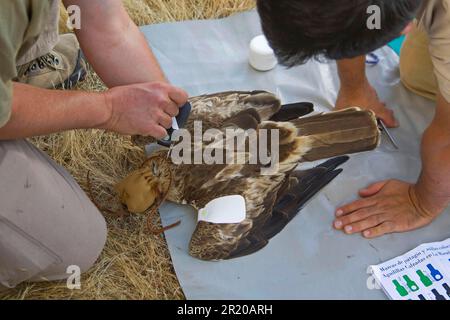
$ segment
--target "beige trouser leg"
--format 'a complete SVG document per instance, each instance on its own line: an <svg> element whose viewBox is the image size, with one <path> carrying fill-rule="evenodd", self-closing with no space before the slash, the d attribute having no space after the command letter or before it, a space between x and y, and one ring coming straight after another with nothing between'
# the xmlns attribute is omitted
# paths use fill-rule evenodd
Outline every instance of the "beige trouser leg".
<svg viewBox="0 0 450 320"><path fill-rule="evenodd" d="M106 225L103 217L67 171L51 160L48 156L26 141L0 141L0 287L12 288L22 282L63 279L70 276L66 273L68 266L75 265L80 267L81 271L85 271L93 265L103 248L106 240Z"/></svg>
<svg viewBox="0 0 450 320"><path fill-rule="evenodd" d="M57 43L59 38L58 32L59 12L60 0L43 0L51 2L51 8L49 13L48 20L44 29L39 35L39 36L30 48L27 48L27 51L18 58L16 63L18 66L23 65L49 53L53 49Z"/></svg>
<svg viewBox="0 0 450 320"><path fill-rule="evenodd" d="M412 31L409 33L401 50L400 61L400 71L402 83L410 90L417 94L435 101L438 93L438 86L436 78L434 74L434 70L429 51L429 41L426 33L415 26Z"/></svg>

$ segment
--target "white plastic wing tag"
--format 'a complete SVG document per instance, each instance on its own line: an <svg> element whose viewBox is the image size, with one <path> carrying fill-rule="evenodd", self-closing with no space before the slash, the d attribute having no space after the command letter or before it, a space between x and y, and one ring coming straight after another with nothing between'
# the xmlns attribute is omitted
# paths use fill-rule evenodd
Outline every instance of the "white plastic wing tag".
<svg viewBox="0 0 450 320"><path fill-rule="evenodd" d="M172 129L175 130L175 131L180 129L178 123L175 116L174 118L173 116L172 121Z"/></svg>
<svg viewBox="0 0 450 320"><path fill-rule="evenodd" d="M218 198L211 201L203 208L199 210L198 217L198 221L203 221L218 224L237 224L242 222L246 217L246 210L245 199L240 195L232 195Z"/></svg>

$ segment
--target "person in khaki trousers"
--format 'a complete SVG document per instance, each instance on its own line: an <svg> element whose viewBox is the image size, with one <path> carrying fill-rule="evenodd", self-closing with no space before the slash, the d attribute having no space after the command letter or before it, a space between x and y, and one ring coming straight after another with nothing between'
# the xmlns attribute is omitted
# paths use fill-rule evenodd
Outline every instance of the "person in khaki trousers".
<svg viewBox="0 0 450 320"><path fill-rule="evenodd" d="M402 34L408 34L401 52L400 63L401 80L405 87L417 94L433 100L436 104L435 117L422 138L422 173L415 184L393 179L379 182L359 191L361 199L336 209L334 227L348 234L360 233L363 237L371 239L390 233L410 231L429 224L447 208L450 202L450 0L330 0L326 1L306 0L257 0L264 32L282 64L289 66L305 63L310 58L320 56L336 60L341 84L335 107L339 110L353 105L372 110L389 128L398 126L394 113L381 101L366 77L365 68L365 54L381 47ZM369 28L368 22L375 9L379 9L379 28Z"/></svg>
<svg viewBox="0 0 450 320"><path fill-rule="evenodd" d="M0 2L0 290L12 288L25 281L42 281L68 278L67 267L77 266L84 272L92 266L102 251L107 235L105 222L101 214L66 170L24 139L29 137L76 129L100 128L128 135L138 134L158 138L164 137L179 109L188 99L186 92L168 83L144 37L128 16L120 0L65 0L64 5L78 5L81 13L81 29L72 34L58 36L59 0L16 0ZM98 93L50 89L70 88L85 76L85 65L77 38L86 57L109 88L106 92Z"/></svg>

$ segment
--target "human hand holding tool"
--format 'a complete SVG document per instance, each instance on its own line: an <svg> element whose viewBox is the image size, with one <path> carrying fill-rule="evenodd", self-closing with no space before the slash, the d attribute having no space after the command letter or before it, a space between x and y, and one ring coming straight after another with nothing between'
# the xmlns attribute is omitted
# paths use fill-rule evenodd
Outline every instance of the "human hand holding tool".
<svg viewBox="0 0 450 320"><path fill-rule="evenodd" d="M177 130L180 128L183 128L187 121L191 110L192 109L191 104L188 102L182 106L179 111L178 115L174 118L172 118L172 127L166 130L168 135L163 139L158 140L158 144L165 147L170 147L172 143L172 134Z"/></svg>
<svg viewBox="0 0 450 320"><path fill-rule="evenodd" d="M178 115L180 107L186 103L188 96L184 90L162 82L150 82L117 87L112 88L105 93L106 104L108 107L108 116L101 128L127 135L134 135L151 136L157 138L162 138L168 135L166 129L171 128L172 124L172 118Z"/></svg>

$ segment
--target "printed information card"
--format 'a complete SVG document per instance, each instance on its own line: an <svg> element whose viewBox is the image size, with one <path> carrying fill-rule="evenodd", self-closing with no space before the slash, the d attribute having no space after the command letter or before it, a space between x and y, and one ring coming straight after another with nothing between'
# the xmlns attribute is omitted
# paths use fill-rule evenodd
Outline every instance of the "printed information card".
<svg viewBox="0 0 450 320"><path fill-rule="evenodd" d="M394 300L450 300L450 239L440 242L423 244L405 254L378 265L371 266L371 271L377 282L389 297Z"/></svg>

